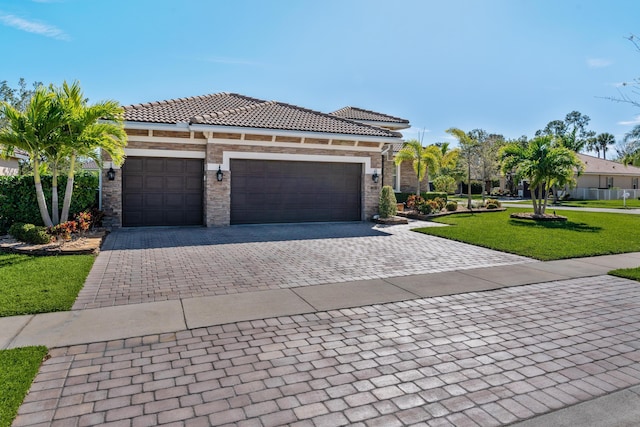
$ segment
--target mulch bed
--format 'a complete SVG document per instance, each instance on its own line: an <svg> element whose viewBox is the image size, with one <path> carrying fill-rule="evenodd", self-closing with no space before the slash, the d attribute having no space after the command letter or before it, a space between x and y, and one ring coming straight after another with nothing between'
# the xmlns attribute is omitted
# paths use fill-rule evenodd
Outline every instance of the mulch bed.
<svg viewBox="0 0 640 427"><path fill-rule="evenodd" d="M0 251L32 255L65 255L98 254L102 243L108 232L105 230L96 230L88 232L83 235L73 235L71 241L55 241L51 243L40 245L31 244L18 241L9 235L0 236Z"/></svg>
<svg viewBox="0 0 640 427"><path fill-rule="evenodd" d="M536 215L536 214L529 212L522 212L520 213L514 213L510 214L510 218L527 220L540 221L567 221L567 217L559 215L551 214Z"/></svg>
<svg viewBox="0 0 640 427"><path fill-rule="evenodd" d="M444 211L439 213L426 215L421 214L416 211L408 211L398 212L398 216L400 216L412 219L423 220L428 220L439 217L457 214L469 213L473 213L502 212L506 210L506 208L489 209L483 208L477 208L469 210L464 206L458 204L458 209L455 211Z"/></svg>

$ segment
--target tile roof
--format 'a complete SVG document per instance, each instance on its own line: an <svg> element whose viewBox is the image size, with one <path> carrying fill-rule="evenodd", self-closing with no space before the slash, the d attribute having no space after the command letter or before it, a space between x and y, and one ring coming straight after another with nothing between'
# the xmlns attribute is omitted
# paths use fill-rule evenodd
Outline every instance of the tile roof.
<svg viewBox="0 0 640 427"><path fill-rule="evenodd" d="M585 165L584 174L619 175L631 175L640 176L640 168L631 165L627 166L623 164L614 161L602 159L592 156L578 153L578 156Z"/></svg>
<svg viewBox="0 0 640 427"><path fill-rule="evenodd" d="M383 122L398 124L409 124L409 120L404 119L385 114L380 113L355 107L348 106L328 114L338 117L354 120L359 120Z"/></svg>
<svg viewBox="0 0 640 427"><path fill-rule="evenodd" d="M357 135L396 138L402 137L399 133L377 127L355 122L347 119L275 101L266 101L232 93L220 93L215 94L125 106L125 121L174 124L182 123L272 129Z"/></svg>

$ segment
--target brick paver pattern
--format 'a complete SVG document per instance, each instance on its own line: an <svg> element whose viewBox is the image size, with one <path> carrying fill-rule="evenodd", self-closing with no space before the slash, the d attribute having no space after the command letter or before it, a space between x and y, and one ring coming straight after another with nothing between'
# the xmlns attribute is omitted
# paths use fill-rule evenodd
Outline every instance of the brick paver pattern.
<svg viewBox="0 0 640 427"><path fill-rule="evenodd" d="M410 425L497 426L521 420L640 383L640 288L637 283L607 275L480 292L238 323L166 334L54 349L35 380L14 425L83 426L102 423L112 426L149 426L153 425L324 426L353 425L381 426Z"/></svg>
<svg viewBox="0 0 640 427"><path fill-rule="evenodd" d="M331 224L302 224L242 226L219 228L134 229L117 231L109 235L72 309L81 309L275 289L437 272L529 262L530 259L409 231L409 226L382 227L367 223L335 223ZM415 228L422 223L416 222L410 228Z"/></svg>

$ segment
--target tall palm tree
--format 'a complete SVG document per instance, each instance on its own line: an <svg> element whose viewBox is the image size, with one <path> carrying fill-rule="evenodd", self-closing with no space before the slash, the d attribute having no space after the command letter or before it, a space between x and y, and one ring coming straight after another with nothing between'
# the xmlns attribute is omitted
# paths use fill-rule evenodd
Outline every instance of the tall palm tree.
<svg viewBox="0 0 640 427"><path fill-rule="evenodd" d="M440 149L433 145L423 147L420 141L414 139L405 142L396 155L394 164L398 165L405 161L411 161L417 180L416 195L420 196L420 182L426 178L427 186L429 182L429 168L434 172L438 170L440 153Z"/></svg>
<svg viewBox="0 0 640 427"><path fill-rule="evenodd" d="M622 141L629 147L629 151L624 153L622 160L625 165L633 164L637 166L640 162L640 125L636 125L632 130L626 133Z"/></svg>
<svg viewBox="0 0 640 427"><path fill-rule="evenodd" d="M534 137L525 147L518 144L508 144L500 150L501 166L503 174L515 170L516 179L527 178L532 189L532 200L534 215L539 216L544 215L546 209L549 190L555 185L563 186L572 182L575 175L581 173L584 166L577 156L576 152L555 141L554 137L547 135Z"/></svg>
<svg viewBox="0 0 640 427"><path fill-rule="evenodd" d="M68 220L73 188L75 169L75 163L78 156L83 156L92 158L101 164L99 151L101 150L109 154L114 164L119 165L124 161L124 148L127 142L127 137L123 127L123 110L117 102L109 100L100 102L89 106L77 81L70 85L64 82L61 88L54 89L56 101L61 105L64 112L64 123L61 134L64 141L63 148L65 155L69 160L69 168L62 211L60 220L64 222Z"/></svg>
<svg viewBox="0 0 640 427"><path fill-rule="evenodd" d="M460 145L461 154L465 158L467 165L467 187L468 191L467 204L467 209L471 210L472 206L471 187L471 165L474 157L478 156L479 142L467 133L457 128L451 128L445 131L457 139Z"/></svg>
<svg viewBox="0 0 640 427"><path fill-rule="evenodd" d="M26 107L24 112L13 107L8 103L4 102L0 104L3 114L7 121L7 126L0 130L0 144L4 146L4 156L10 155L16 148L21 149L28 153L30 161L34 174L34 179L37 201L42 220L45 226L53 226L52 220L49 214L42 186L40 173L41 161L45 159L46 151L61 144L60 130L64 119L64 113L60 106L55 100L51 91L41 85L36 90Z"/></svg>
<svg viewBox="0 0 640 427"><path fill-rule="evenodd" d="M607 160L606 159L606 154L608 147L616 143L615 136L609 133L605 132L597 135L596 138L596 144L599 149L597 152L602 151L603 155L603 159Z"/></svg>

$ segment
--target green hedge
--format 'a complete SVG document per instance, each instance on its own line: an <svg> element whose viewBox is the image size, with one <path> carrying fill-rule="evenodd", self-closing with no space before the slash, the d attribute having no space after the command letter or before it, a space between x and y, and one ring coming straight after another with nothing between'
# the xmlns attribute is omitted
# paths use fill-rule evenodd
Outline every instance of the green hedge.
<svg viewBox="0 0 640 427"><path fill-rule="evenodd" d="M432 200L436 198L442 198L446 203L447 199L447 192L421 192L421 197L425 200ZM396 199L398 203L403 203L407 201L408 197L416 193L395 193Z"/></svg>
<svg viewBox="0 0 640 427"><path fill-rule="evenodd" d="M41 218L37 203L33 176L0 176L0 234L4 234L13 223L18 222L40 225L44 225ZM97 203L97 194L99 183L97 175L90 172L82 172L75 175L74 188L70 210L72 218L78 212L95 207ZM49 211L51 207L51 176L42 176L42 184ZM59 209L62 209L67 178L63 176L58 178Z"/></svg>

